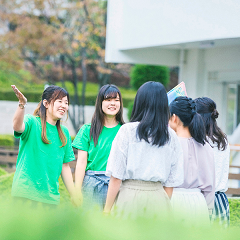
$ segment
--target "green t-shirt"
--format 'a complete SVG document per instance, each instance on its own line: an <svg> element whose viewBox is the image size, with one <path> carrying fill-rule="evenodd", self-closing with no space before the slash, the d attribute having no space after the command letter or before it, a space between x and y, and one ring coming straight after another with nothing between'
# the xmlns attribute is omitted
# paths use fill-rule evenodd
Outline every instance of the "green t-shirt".
<svg viewBox="0 0 240 240"><path fill-rule="evenodd" d="M59 184L58 180L62 170L62 164L75 160L75 158L71 144L71 137L66 127L62 126L61 127L67 139L67 144L63 147L56 127L46 122L46 131L48 140L52 143L46 144L42 141L41 136L42 129L41 128L41 122L40 118L28 114L24 116L25 129L23 133L14 132L14 136L20 139L19 152L17 162L16 170L13 181L12 188L12 196L27 198L36 201L52 204L59 204L60 199L59 188Z"/></svg>
<svg viewBox="0 0 240 240"><path fill-rule="evenodd" d="M107 161L110 153L112 142L121 126L120 122L118 125L112 128L108 128L104 126L100 135L99 134L98 142L96 146L94 146L94 142L92 137L90 141L90 132L91 124L86 124L82 126L75 138L72 145L75 148L88 152L88 155L86 171L88 170L97 171L106 171Z"/></svg>

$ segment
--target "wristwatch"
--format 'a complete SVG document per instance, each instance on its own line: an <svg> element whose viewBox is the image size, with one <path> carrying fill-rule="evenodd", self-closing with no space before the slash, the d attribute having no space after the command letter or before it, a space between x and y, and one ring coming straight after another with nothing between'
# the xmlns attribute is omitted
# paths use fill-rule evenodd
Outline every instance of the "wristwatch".
<svg viewBox="0 0 240 240"><path fill-rule="evenodd" d="M23 109L26 107L27 103L24 104L20 103L19 102L19 106L22 110Z"/></svg>

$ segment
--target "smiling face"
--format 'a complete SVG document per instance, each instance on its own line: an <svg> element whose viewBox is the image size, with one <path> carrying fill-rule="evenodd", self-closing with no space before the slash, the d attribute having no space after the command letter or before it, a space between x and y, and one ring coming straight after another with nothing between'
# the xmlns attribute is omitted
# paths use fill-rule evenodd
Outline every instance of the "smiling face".
<svg viewBox="0 0 240 240"><path fill-rule="evenodd" d="M117 112L118 113L120 109L120 98L118 94L117 93L117 97L115 98L109 98L102 101L102 110L105 115L111 117L116 116Z"/></svg>
<svg viewBox="0 0 240 240"><path fill-rule="evenodd" d="M69 105L68 104L68 100L67 96L66 96L61 99L57 99L52 103L47 103L47 100L45 103L46 110L47 122L53 125L55 125L57 121L58 120L59 120L67 113Z"/></svg>

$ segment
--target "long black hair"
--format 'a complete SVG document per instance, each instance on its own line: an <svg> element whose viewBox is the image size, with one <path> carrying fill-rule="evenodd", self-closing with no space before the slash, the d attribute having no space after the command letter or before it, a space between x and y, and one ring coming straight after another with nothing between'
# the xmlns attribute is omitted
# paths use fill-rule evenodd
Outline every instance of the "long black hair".
<svg viewBox="0 0 240 240"><path fill-rule="evenodd" d="M144 83L138 90L134 102L133 108L130 120L130 122L135 122L139 121L140 122L137 129L137 135L140 140L143 139L147 142L158 146L162 146L168 142L169 140L168 124L169 116L168 100L165 88L161 83L157 82L151 82Z"/></svg>
<svg viewBox="0 0 240 240"><path fill-rule="evenodd" d="M68 101L68 105L70 103L69 96L68 92L63 88L57 86L51 85L45 89L42 95L42 99L35 110L33 115L35 116L39 116L41 120L42 130L41 137L43 142L47 144L50 144L50 142L47 137L46 130L46 108L43 104L43 100L48 100L46 101L50 104L53 104L57 99L61 99L66 96L67 96ZM66 145L67 141L66 137L61 128L60 124L60 120L57 120L56 124L59 136L62 143L62 147Z"/></svg>
<svg viewBox="0 0 240 240"><path fill-rule="evenodd" d="M98 141L99 136L102 131L104 125L105 115L102 109L102 102L107 99L109 99L116 98L118 94L119 95L120 103L120 109L118 113L116 115L116 121L120 123L121 125L124 124L123 115L123 103L121 93L119 89L115 85L111 84L107 84L107 85L102 86L98 94L95 105L95 111L92 118L90 132L90 139L92 136L94 143L95 147L96 146Z"/></svg>
<svg viewBox="0 0 240 240"><path fill-rule="evenodd" d="M222 130L218 127L216 119L217 119L219 114L217 110L216 109L216 103L211 99L207 97L201 97L203 98L199 98L195 99L195 100L197 107L197 111L202 117L205 125L206 131L206 135L210 138L213 143L217 143L217 146L219 150L225 150L228 142L226 134L222 132Z"/></svg>
<svg viewBox="0 0 240 240"><path fill-rule="evenodd" d="M203 145L205 144L205 139L206 137L205 132L205 128L203 120L201 116L201 115L196 112L196 103L191 98L185 97L178 97L173 101L171 102L170 107L170 112L171 116L174 114L179 117L184 127L188 127L191 135L195 140Z"/></svg>

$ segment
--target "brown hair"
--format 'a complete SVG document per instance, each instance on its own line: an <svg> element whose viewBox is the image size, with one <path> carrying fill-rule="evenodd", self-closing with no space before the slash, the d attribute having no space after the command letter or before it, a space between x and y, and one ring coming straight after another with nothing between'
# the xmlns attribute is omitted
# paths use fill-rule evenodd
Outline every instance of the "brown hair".
<svg viewBox="0 0 240 240"><path fill-rule="evenodd" d="M48 100L46 101L50 104L53 104L57 99L61 99L66 96L67 96L68 102L69 105L69 96L68 92L64 89L60 87L56 86L48 86L44 91L42 95L42 99L35 110L33 115L35 116L39 116L41 120L42 129L41 138L42 136L42 141L47 144L50 144L50 142L47 137L46 130L46 108L43 104L43 100ZM64 147L67 143L67 140L65 134L64 134L60 125L60 119L59 121L58 119L56 124L59 136L62 143L62 146L60 147Z"/></svg>

